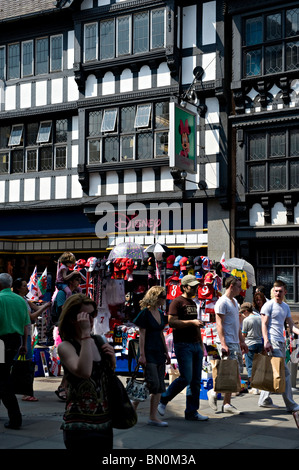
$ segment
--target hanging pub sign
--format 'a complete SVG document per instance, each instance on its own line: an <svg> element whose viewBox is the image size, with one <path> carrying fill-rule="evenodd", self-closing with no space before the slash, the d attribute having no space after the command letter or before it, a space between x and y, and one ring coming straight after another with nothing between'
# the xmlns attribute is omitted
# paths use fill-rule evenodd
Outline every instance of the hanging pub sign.
<svg viewBox="0 0 299 470"><path fill-rule="evenodd" d="M170 102L169 106L170 120L169 151L170 167L193 174L197 174L197 148L196 143L197 121L197 115L189 110L180 106L176 103Z"/></svg>

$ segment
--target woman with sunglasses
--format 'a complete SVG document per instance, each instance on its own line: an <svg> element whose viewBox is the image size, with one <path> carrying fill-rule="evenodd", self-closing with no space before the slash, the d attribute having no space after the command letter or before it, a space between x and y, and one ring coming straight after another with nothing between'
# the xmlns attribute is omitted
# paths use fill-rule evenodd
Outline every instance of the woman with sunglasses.
<svg viewBox="0 0 299 470"><path fill-rule="evenodd" d="M113 435L112 424L107 402L107 394L106 383L103 372L103 358L108 359L111 367L115 368L115 357L113 347L106 343L98 349L95 338L91 335L94 319L97 315L96 303L90 298L82 294L74 294L64 304L59 322L59 331L62 341L58 347L59 356L64 369L67 385L68 383L66 405L62 426L65 446L69 450L79 451L77 449L107 451L113 448Z"/></svg>
<svg viewBox="0 0 299 470"><path fill-rule="evenodd" d="M163 307L166 301L166 293L164 288L159 286L153 286L147 292L140 302L141 311L133 321L139 328L139 351L140 349L139 364L144 368L145 374L145 380L150 393L150 418L148 421L148 425L163 427L168 426L168 423L160 420L157 416L157 410L161 394L165 389L164 379L165 375L165 363L170 363L170 360L163 332L167 318L164 314ZM134 402L135 409L139 402Z"/></svg>

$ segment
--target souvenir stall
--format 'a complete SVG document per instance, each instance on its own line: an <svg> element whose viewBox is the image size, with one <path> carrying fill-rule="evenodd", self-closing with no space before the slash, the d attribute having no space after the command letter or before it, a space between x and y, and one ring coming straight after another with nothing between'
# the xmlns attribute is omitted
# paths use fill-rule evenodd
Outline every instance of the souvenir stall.
<svg viewBox="0 0 299 470"><path fill-rule="evenodd" d="M225 261L225 254L219 263L212 262L207 256L174 256L166 246L156 243L145 249L140 245L129 241L115 246L107 257L100 259L92 257L87 260L78 259L73 269L80 271L82 282L81 291L96 301L98 314L94 322L94 334L105 335L108 341L114 348L117 361L116 372L128 373L135 369L139 337L139 329L132 321L140 310L139 303L148 289L154 285L161 285L165 286L167 297L166 312L172 300L181 295L180 283L183 276L187 274L194 274L199 281L198 296L194 299L197 305L198 317L204 322L205 326L202 330L202 336L205 349L202 378L202 398L206 399L207 390L212 387L212 372L210 360L218 357L217 348L215 342L217 334L214 307L217 300L222 294L224 279L231 274L241 278L242 286L244 296L247 288L255 284L254 271L251 265L243 260L233 259ZM170 382L179 374L173 346L172 329L167 326L164 331L166 341L171 359L171 367L167 367ZM51 374L56 375L60 372L59 358L57 354L57 338L54 338L54 345L49 348L50 360L48 366ZM39 347L43 346L43 340L47 341L45 320L41 319Z"/></svg>

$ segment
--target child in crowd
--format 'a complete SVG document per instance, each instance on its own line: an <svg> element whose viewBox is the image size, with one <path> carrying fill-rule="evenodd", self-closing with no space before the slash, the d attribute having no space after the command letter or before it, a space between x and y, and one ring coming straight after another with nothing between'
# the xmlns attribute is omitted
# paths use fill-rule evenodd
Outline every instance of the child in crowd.
<svg viewBox="0 0 299 470"><path fill-rule="evenodd" d="M72 292L70 288L68 287L67 282L73 276L74 272L67 273L68 271L72 271L74 267L76 262L76 258L72 253L68 252L64 252L59 259L59 267L57 272L56 281L56 287L60 290L64 290L67 299L74 293L80 293L83 291L79 286L76 290L76 292ZM75 272L78 274L78 271Z"/></svg>
<svg viewBox="0 0 299 470"><path fill-rule="evenodd" d="M243 317L242 330L242 334L248 347L248 353L245 354L245 362L248 375L248 380L250 385L252 370L252 366L254 355L260 353L263 349L262 326L261 320L261 316L254 313L253 307L251 303L246 302L241 305L240 313ZM256 394L260 392L256 389L252 388L253 389L249 389L249 393Z"/></svg>

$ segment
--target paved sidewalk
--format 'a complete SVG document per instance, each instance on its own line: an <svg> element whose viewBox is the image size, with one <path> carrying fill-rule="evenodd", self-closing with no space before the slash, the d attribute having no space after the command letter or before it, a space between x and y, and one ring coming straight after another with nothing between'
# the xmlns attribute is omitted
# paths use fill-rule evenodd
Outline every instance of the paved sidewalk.
<svg viewBox="0 0 299 470"><path fill-rule="evenodd" d="M287 412L281 395L273 396L273 401L282 408L275 409L258 408L258 396L246 393L231 400L235 407L243 411L244 415L232 416L220 412L222 401L218 400L219 409L216 413L210 409L207 401L201 400L200 414L209 416L209 420L205 422L192 422L184 420L185 392L181 392L167 407L164 419L168 421L170 427L164 428L151 427L147 425L149 406L148 402L140 404L138 411L138 423L132 430L114 430L114 449L119 451L129 449L155 449L176 451L186 449L192 450L205 449L299 449L299 430L296 426L293 416ZM0 449L65 449L60 426L65 404L57 398L54 392L61 381L61 377L38 377L34 381L35 394L39 402L23 402L19 396L21 411L23 415L23 427L19 430L9 430L4 428L4 424L7 420L6 410L1 403L0 408ZM294 393L295 400L299 403L299 388Z"/></svg>

